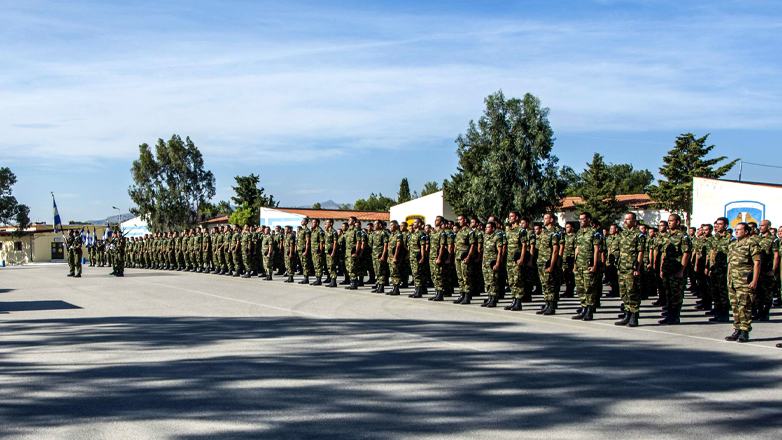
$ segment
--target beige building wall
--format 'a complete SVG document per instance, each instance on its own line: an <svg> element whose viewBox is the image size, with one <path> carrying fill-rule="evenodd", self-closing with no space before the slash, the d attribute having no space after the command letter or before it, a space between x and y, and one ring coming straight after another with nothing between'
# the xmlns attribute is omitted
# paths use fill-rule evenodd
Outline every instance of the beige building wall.
<svg viewBox="0 0 782 440"><path fill-rule="evenodd" d="M32 262L52 262L52 248L54 243L61 243L64 241L62 233L46 232L38 232L30 233L28 230L27 234L21 237L15 237L8 235L0 236L0 243L2 243L2 249L0 249L0 260L5 261L6 265L17 264L28 264ZM106 228L105 226L94 226L98 237L102 237L103 233ZM22 249L17 252L15 243L20 242ZM67 252L65 252L63 261L67 258ZM83 256L87 258L87 253L83 251ZM89 230L92 231L92 225Z"/></svg>

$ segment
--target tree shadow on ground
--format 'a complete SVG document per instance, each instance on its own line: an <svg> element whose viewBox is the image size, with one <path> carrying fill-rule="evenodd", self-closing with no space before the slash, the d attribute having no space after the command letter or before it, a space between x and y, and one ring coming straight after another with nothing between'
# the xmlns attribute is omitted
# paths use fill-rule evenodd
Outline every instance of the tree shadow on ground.
<svg viewBox="0 0 782 440"><path fill-rule="evenodd" d="M10 321L3 324L3 333L15 337L0 339L0 369L5 380L0 395L0 435L18 434L16 423L25 423L25 429L66 426L98 420L147 422L174 420L193 420L245 424L254 428L185 435L181 438L384 438L467 435L478 429L496 429L512 434L516 431L582 427L599 420L614 419L623 407L667 404L680 405L701 416L666 422L671 429L741 433L758 437L782 425L782 400L749 402L767 411L695 398L690 393L743 393L762 388L773 389L780 386L779 361L745 354L671 348L654 342L619 341L537 331L532 323L475 323L397 319L367 320L297 318L106 317ZM76 367L15 359L19 351L52 349L90 354L115 353L111 362L81 363ZM655 413L642 411L631 420L616 420L617 426L632 424L636 435L654 435L659 428ZM155 352L161 356L138 358Z"/></svg>
<svg viewBox="0 0 782 440"><path fill-rule="evenodd" d="M67 309L81 309L81 307L77 306L61 300L40 300L36 301L20 301L0 302L0 313L8 312L31 311L60 310Z"/></svg>

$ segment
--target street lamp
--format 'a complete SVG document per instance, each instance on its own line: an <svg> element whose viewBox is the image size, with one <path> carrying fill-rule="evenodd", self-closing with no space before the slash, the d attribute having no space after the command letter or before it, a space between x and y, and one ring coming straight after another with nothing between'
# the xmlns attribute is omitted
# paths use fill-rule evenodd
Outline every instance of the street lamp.
<svg viewBox="0 0 782 440"><path fill-rule="evenodd" d="M118 221L117 219L119 233L121 234L121 210L118 208L114 206L112 206L112 208L118 210Z"/></svg>

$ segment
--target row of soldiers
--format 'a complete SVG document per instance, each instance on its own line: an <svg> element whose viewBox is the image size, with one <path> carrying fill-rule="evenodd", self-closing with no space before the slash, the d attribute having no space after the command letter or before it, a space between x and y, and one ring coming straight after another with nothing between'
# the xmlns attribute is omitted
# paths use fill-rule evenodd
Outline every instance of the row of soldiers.
<svg viewBox="0 0 782 440"><path fill-rule="evenodd" d="M304 276L299 283L335 287L340 273L346 277L341 283L353 291L364 284L367 274L375 292L398 296L413 275L414 292L408 296L420 299L433 287L432 301L441 301L459 291L455 304L469 304L474 296L485 291L489 295L481 306L491 308L508 292L513 300L506 310L519 311L537 286L546 302L536 314L555 315L560 298L578 295L581 307L572 319L592 320L601 300L603 276L622 299L622 316L616 325L638 326L641 301L655 295L664 312L659 324L672 325L679 324L687 278L694 280L693 291L702 297L698 307L714 315L711 321L726 322L733 311L735 330L731 340L748 341L752 319L767 319L772 297L779 294L779 242L766 220L755 229L740 222L731 236L726 218L689 232L680 226L681 218L674 214L654 228L639 223L632 212L625 215L623 228L612 225L605 235L599 223L586 212L579 217L579 229L570 224L560 228L553 213L545 214L541 226L513 211L503 224L493 217L484 222L460 214L455 223L437 216L433 227L416 218L408 229L406 223L376 221L364 227L354 216L336 230L331 219L321 228L319 219L304 219L298 229L265 226L251 227L225 226L210 230L198 228L131 239L118 248L115 258L134 267L198 272L249 278L256 275L271 281L274 270L292 283L296 273ZM745 260L731 260L731 243L741 244L738 250L750 252ZM754 271L755 257L763 270ZM735 277L743 272L743 283Z"/></svg>

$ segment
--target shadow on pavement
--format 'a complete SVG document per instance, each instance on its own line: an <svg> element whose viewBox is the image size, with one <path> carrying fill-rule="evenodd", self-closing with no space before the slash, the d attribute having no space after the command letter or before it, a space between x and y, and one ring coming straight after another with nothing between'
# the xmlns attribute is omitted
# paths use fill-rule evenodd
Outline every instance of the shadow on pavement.
<svg viewBox="0 0 782 440"><path fill-rule="evenodd" d="M53 427L100 420L119 421L189 420L244 423L258 427L248 432L220 431L180 438L374 438L457 435L484 428L510 431L570 427L575 430L598 419L614 417L612 407L664 399L684 400L694 412L712 414L709 428L743 432L747 435L782 425L779 413L735 409L729 405L693 399L674 391L738 393L780 385L779 362L746 354L670 348L651 342L625 342L535 331L534 324L482 324L444 321L392 320L341 320L298 318L110 317L7 321L2 333L18 337L0 339L0 367L4 380L0 408L0 435L13 433L12 421L23 421L27 427ZM13 349L55 347L62 350L114 350L121 361L75 368L8 360ZM142 361L122 350L161 350L162 361ZM700 420L681 420L682 429L705 429ZM494 344L489 352L469 349L458 344ZM756 404L782 412L782 404L778 400ZM221 349L221 344L242 343L241 349ZM655 428L647 425L641 433L651 434ZM582 370L608 372L589 375ZM196 352L194 348L215 348ZM426 338L445 339L443 343Z"/></svg>
<svg viewBox="0 0 782 440"><path fill-rule="evenodd" d="M81 309L81 307L59 300L41 300L37 301L24 301L0 302L0 312L38 311L51 310L74 309Z"/></svg>

